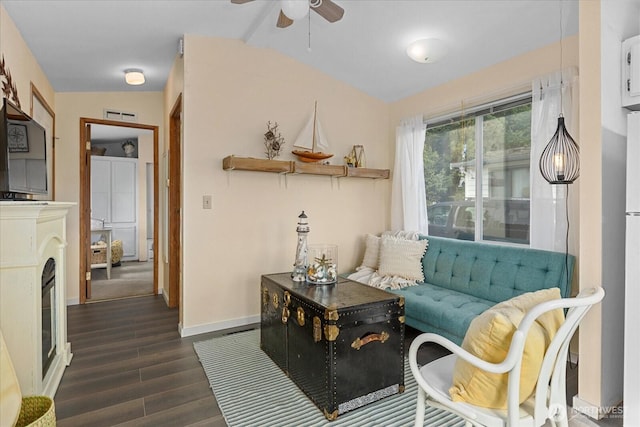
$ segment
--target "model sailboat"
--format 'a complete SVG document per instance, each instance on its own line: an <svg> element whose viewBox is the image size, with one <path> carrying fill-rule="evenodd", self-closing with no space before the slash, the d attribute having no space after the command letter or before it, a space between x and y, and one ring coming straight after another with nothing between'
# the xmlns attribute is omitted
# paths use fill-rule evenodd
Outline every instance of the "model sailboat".
<svg viewBox="0 0 640 427"><path fill-rule="evenodd" d="M317 116L317 100L314 107L314 112L294 143L294 147L301 148L305 150L294 150L291 152L297 156L300 161L309 163L318 162L334 156L325 152L329 147L325 136Z"/></svg>

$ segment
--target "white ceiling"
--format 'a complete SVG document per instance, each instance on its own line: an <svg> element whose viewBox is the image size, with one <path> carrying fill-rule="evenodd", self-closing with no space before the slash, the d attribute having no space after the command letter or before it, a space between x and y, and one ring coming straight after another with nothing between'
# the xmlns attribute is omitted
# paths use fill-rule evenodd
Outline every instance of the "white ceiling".
<svg viewBox="0 0 640 427"><path fill-rule="evenodd" d="M274 49L322 71L384 101L394 101L550 43L578 32L578 0L334 0L346 10L343 19L331 24L315 13L285 29L275 27L279 8L278 1L260 0L240 5L231 4L230 0L0 0L16 25L57 92L82 91L162 91L176 54L179 40L184 34L192 34L241 39L253 46ZM448 55L436 64L417 64L405 55L406 46L417 38L439 38L448 45ZM126 86L122 73L129 68L139 68L145 71L147 83L139 87ZM309 51L309 29L311 36L311 47Z"/></svg>

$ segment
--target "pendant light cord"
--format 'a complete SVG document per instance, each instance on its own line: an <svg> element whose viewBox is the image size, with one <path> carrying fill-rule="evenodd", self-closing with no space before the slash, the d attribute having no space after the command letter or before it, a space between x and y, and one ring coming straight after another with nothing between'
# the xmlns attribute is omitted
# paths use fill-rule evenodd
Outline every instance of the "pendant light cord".
<svg viewBox="0 0 640 427"><path fill-rule="evenodd" d="M565 238L565 267L567 276L566 277L567 289L572 285L569 281L569 273L568 275L569 268L568 264L569 244L570 227L569 208L569 185L565 183L566 194L565 201L565 205L566 225L567 223Z"/></svg>
<svg viewBox="0 0 640 427"><path fill-rule="evenodd" d="M571 294L571 282L569 282L569 264L568 262L569 248L570 220L569 215L569 185L565 184L566 191L565 204L566 221L567 227L566 226L565 245L565 264L566 280L567 288ZM577 357L575 363L572 362L571 357L571 352L568 352L567 355L568 361L567 361L570 369L576 369L578 365Z"/></svg>
<svg viewBox="0 0 640 427"><path fill-rule="evenodd" d="M560 32L560 68L560 107L559 116L563 118L563 93L564 89L563 74L563 6L562 1L564 0L559 0L560 16L559 20L560 20L559 24Z"/></svg>

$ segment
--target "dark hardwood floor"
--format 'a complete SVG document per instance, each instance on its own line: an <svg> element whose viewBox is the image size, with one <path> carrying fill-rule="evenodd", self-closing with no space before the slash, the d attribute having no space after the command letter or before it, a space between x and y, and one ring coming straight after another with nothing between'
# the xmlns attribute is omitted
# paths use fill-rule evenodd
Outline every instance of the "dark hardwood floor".
<svg viewBox="0 0 640 427"><path fill-rule="evenodd" d="M227 427L193 347L194 342L254 327L259 325L181 338L177 330L178 310L167 308L162 296L149 296L68 307L68 336L74 356L66 370L55 398L58 426L145 426L164 427L195 426ZM419 363L426 363L448 353L434 343L422 347L418 355ZM577 368L568 371L568 403L577 388ZM407 326L405 349L419 332Z"/></svg>
<svg viewBox="0 0 640 427"><path fill-rule="evenodd" d="M73 426L200 426L227 427L193 348L193 342L223 335L219 332L181 339L178 332L178 310L167 308L162 296L149 296L68 307L68 339L71 343L73 358L65 373L55 398L58 427Z"/></svg>

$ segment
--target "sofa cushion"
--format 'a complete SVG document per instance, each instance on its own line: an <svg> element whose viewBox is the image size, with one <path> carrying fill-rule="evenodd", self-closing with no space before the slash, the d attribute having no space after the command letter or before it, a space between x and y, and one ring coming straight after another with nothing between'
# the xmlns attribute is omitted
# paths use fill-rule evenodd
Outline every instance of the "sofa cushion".
<svg viewBox="0 0 640 427"><path fill-rule="evenodd" d="M417 240L410 240L387 236L382 236L380 244L380 253L378 273L383 276L398 276L410 280L423 281L424 277L422 267L422 259L428 244L427 239Z"/></svg>
<svg viewBox="0 0 640 427"><path fill-rule="evenodd" d="M546 288L560 287L562 297L568 297L570 289L567 278L567 271L572 271L574 259L571 255L566 257L561 253L509 246L505 246L443 238L429 236L429 248L422 260L425 278L425 282L495 302L504 301L524 293Z"/></svg>
<svg viewBox="0 0 640 427"><path fill-rule="evenodd" d="M495 304L491 301L449 289L439 287L428 283L424 283L417 286L409 287L399 290L389 290L405 298L405 313L419 322L433 326L435 330L442 330L447 331L460 338L456 339L450 338L460 344L472 320Z"/></svg>
<svg viewBox="0 0 640 427"><path fill-rule="evenodd" d="M560 298L559 288L554 288L528 293L496 305L473 320L465 336L462 347L472 354L490 363L499 363L504 360L510 348L512 336L528 311L539 303ZM452 400L489 408L506 408L508 385L508 374L496 374L487 372L459 358L455 365L453 384L450 390ZM565 319L562 308L542 314L530 327L525 344L522 360L520 379L519 402L521 403L533 393L546 349Z"/></svg>

